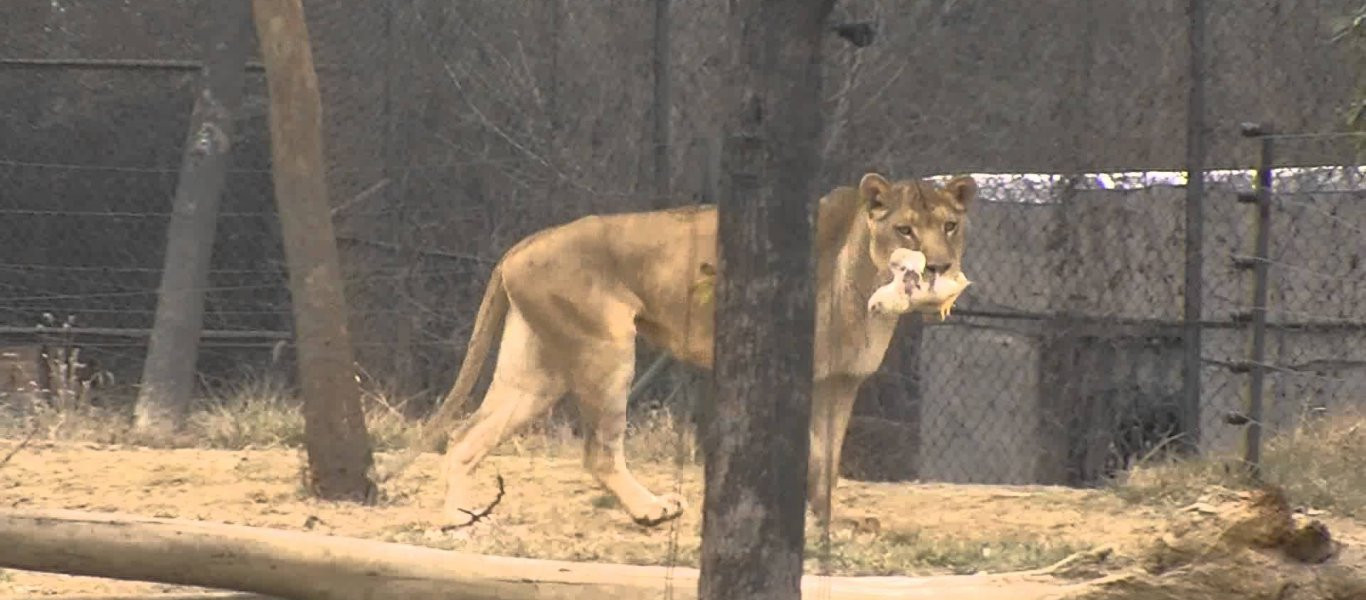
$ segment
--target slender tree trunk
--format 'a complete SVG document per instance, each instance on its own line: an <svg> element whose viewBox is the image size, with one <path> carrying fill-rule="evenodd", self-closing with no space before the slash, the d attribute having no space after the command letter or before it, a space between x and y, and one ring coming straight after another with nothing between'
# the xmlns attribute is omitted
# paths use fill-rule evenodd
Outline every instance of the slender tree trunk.
<svg viewBox="0 0 1366 600"><path fill-rule="evenodd" d="M234 2L216 3L212 13L218 26L211 41L183 151L180 175L174 199L154 325L135 409L135 425L140 434L158 436L173 434L184 425L194 386L194 375L203 320L203 308L220 201L228 168L233 134L233 116L240 106L244 85L251 19L248 4Z"/></svg>
<svg viewBox="0 0 1366 600"><path fill-rule="evenodd" d="M822 124L820 81L821 36L833 0L736 0L742 30L736 79L730 89L738 99L723 157L727 180L719 201L718 261L714 401L706 412L705 490L699 597L706 599L733 598L762 599L799 598L803 565L805 497L813 366L814 316L814 256L812 244L817 197L812 180L819 167L818 145Z"/></svg>
<svg viewBox="0 0 1366 600"><path fill-rule="evenodd" d="M1183 385L1179 424L1182 437L1178 441L1177 450L1189 454L1199 453L1201 432L1201 393L1203 318L1204 227L1206 138L1205 105L1205 60L1207 7L1205 0L1188 0L1188 53L1189 83L1187 100L1186 163L1187 174L1185 224L1185 261L1183 307L1184 360L1182 369Z"/></svg>
<svg viewBox="0 0 1366 600"><path fill-rule="evenodd" d="M655 0L654 24L653 73L654 84L653 117L654 197L651 204L656 208L665 208L672 204L670 196L672 175L670 162L671 142L670 120L672 103L671 84L671 26L669 15L671 0Z"/></svg>
<svg viewBox="0 0 1366 600"><path fill-rule="evenodd" d="M254 0L254 16L268 81L273 178L289 274L303 397L310 491L322 499L371 500L375 487L368 474L373 460L360 402L347 323L347 312L324 175L321 102L301 0Z"/></svg>

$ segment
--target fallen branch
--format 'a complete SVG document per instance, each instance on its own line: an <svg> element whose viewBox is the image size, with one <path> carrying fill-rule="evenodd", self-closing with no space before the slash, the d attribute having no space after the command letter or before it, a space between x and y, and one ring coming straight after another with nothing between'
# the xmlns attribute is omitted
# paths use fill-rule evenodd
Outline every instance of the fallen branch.
<svg viewBox="0 0 1366 600"><path fill-rule="evenodd" d="M453 530L471 526L489 516L495 507L500 503L503 498L505 493L504 480L500 473L496 475L496 481L498 490L496 496L488 506L477 512L464 509L458 509L470 516L471 520L465 524L443 526L440 531L447 532Z"/></svg>
<svg viewBox="0 0 1366 600"><path fill-rule="evenodd" d="M0 461L0 467L4 466L20 451L28 445L37 432L37 426L35 425L30 427L28 432L15 448L11 449Z"/></svg>
<svg viewBox="0 0 1366 600"><path fill-rule="evenodd" d="M533 600L583 598L616 598L624 600L654 600L667 593L680 600L697 598L698 570L682 567L616 565L489 556L329 535L177 519L164 519L83 511L0 509L0 568L156 582L252 592L287 599L373 600L378 598L494 600ZM988 597L1007 586L1017 600L1040 600L1082 590L1085 584L1064 584L1050 577L1025 573L975 576L910 577L803 577L803 589L833 600L870 600L887 598L953 600Z"/></svg>
<svg viewBox="0 0 1366 600"><path fill-rule="evenodd" d="M281 600L274 597L255 594L235 592L190 592L186 593L138 593L116 594L86 594L52 595L46 594L6 597L10 600Z"/></svg>

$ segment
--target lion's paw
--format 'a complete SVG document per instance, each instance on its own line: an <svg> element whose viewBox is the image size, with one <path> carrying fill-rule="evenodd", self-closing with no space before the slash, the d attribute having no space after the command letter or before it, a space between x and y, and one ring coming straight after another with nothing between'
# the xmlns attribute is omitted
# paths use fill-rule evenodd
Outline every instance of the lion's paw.
<svg viewBox="0 0 1366 600"><path fill-rule="evenodd" d="M657 526L680 516L686 507L686 503L682 496L674 493L670 493L654 498L645 511L632 514L632 519L636 524L649 527Z"/></svg>

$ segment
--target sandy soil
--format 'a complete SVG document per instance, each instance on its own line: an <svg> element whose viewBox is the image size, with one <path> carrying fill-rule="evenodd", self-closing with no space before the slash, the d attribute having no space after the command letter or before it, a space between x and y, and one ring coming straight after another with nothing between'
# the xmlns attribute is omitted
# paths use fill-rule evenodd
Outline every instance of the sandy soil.
<svg viewBox="0 0 1366 600"><path fill-rule="evenodd" d="M696 565L701 500L700 469L654 464L634 465L634 469L656 492L679 489L691 503L683 519L654 529L634 525L596 486L574 457L536 455L492 456L480 469L486 497L493 498L495 472L506 478L506 497L486 522L450 534L437 533L433 527L441 494L435 455L427 454L386 487L384 499L375 507L314 501L303 496L299 484L302 453L286 450L161 450L76 443L33 442L0 469L0 506L121 512L320 532L492 554L600 562ZM837 492L838 521L828 556L812 531L809 573L828 567L835 574L882 575L940 575L984 570L1005 571L1040 567L1079 550L1111 545L1118 555L1137 554L1156 537L1170 516L1172 510L1129 504L1106 492L1042 487L923 484L875 484L845 481ZM162 585L11 571L0 572L0 597L34 594L139 593L188 589ZM1336 536L1350 539L1363 531L1358 523L1332 522ZM14 441L0 441L0 457L14 446ZM1014 598L1035 598L1041 588Z"/></svg>

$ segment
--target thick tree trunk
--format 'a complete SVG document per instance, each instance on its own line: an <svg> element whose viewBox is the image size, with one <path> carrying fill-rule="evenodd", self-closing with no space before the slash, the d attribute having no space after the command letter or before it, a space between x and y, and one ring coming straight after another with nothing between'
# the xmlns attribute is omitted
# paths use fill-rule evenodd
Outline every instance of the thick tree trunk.
<svg viewBox="0 0 1366 600"><path fill-rule="evenodd" d="M155 319L135 409L135 427L144 435L162 436L174 433L184 425L194 386L194 375L203 321L203 308L220 201L230 159L233 134L233 116L239 108L244 89L251 20L250 7L242 2L215 3L212 13L219 24L209 48L182 155L182 165L173 204Z"/></svg>
<svg viewBox="0 0 1366 600"><path fill-rule="evenodd" d="M364 501L373 497L375 487L367 473L374 462L361 408L347 323L347 311L324 175L321 104L301 0L255 0L253 5L256 27L268 79L273 177L289 275L303 397L310 491L319 498Z"/></svg>
<svg viewBox="0 0 1366 600"><path fill-rule="evenodd" d="M813 368L814 312L814 257L812 243L817 197L811 181L819 166L817 147L821 130L820 53L825 22L834 0L789 1L746 0L735 3L742 29L737 79L730 89L737 102L723 159L728 181L719 199L718 272L713 405L706 410L706 479L699 593L702 598L799 598L803 564L806 477Z"/></svg>

